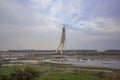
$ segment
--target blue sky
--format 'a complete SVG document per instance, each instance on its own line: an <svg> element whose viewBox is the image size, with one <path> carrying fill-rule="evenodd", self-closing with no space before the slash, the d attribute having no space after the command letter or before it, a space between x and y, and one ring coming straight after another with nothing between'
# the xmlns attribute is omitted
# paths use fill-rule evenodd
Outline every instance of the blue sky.
<svg viewBox="0 0 120 80"><path fill-rule="evenodd" d="M68 25L67 28L67 49L95 49L99 50L112 49L120 49L120 36L119 38L120 32L120 5L119 7L120 0L0 0L0 50L19 49L56 49L60 41L62 26L61 24L65 24L64 23ZM72 48L68 46L73 45L72 46ZM70 45L69 44L68 42L70 42Z"/></svg>

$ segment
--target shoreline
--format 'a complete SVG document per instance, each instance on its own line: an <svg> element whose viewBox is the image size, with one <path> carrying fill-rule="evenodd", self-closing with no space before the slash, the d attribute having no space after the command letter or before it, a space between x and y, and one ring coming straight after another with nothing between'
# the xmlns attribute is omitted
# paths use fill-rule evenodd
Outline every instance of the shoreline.
<svg viewBox="0 0 120 80"><path fill-rule="evenodd" d="M113 56L107 55L102 56L104 55L100 56L102 55L95 55L91 56L87 55L86 56L80 55L81 56L77 56L76 58L86 60L86 59L90 60L88 59L95 60L120 60L120 56L115 56L111 55Z"/></svg>

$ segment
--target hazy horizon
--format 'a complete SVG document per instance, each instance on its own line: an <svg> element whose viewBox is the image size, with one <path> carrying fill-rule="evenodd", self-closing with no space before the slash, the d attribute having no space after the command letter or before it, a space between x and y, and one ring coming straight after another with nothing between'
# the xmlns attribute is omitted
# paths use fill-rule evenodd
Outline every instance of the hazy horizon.
<svg viewBox="0 0 120 80"><path fill-rule="evenodd" d="M100 51L103 51L107 49L120 49L120 36L119 38L120 32L120 4L119 6L120 0L0 0L0 50L22 49L26 49L47 50L54 50L57 48L60 41L62 28L62 24L69 24L66 28L66 48L69 49L96 49Z"/></svg>

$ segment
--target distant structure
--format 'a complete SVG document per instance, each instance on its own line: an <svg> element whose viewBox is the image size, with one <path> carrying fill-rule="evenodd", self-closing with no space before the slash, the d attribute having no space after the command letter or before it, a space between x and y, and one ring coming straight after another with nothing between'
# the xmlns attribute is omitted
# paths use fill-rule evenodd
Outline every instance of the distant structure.
<svg viewBox="0 0 120 80"><path fill-rule="evenodd" d="M62 35L61 36L61 40L59 45L56 51L57 54L58 52L58 51L61 47L61 57L63 57L63 50L65 43L66 35L65 30L66 24L63 24Z"/></svg>
<svg viewBox="0 0 120 80"><path fill-rule="evenodd" d="M120 50L114 50L110 49L112 50L106 50L103 52L112 53L120 53Z"/></svg>

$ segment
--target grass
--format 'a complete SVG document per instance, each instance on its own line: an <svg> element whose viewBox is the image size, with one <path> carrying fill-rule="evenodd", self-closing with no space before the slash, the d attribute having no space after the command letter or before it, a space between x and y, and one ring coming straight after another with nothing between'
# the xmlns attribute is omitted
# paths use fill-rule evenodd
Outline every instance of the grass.
<svg viewBox="0 0 120 80"><path fill-rule="evenodd" d="M94 76L92 76L84 74L78 74L80 75L66 73L55 73L57 74L53 73L51 75L50 73L47 77L43 77L38 80L100 80L100 79Z"/></svg>
<svg viewBox="0 0 120 80"><path fill-rule="evenodd" d="M59 68L58 68L47 66L40 66L32 65L31 67L39 71L41 74L38 80L100 80L100 79L92 75L86 74L78 74L72 72L75 70L71 69L67 68L69 69ZM13 66L11 67L4 67L0 68L0 74L2 71L2 74L8 75L15 71L17 69L23 69L28 66Z"/></svg>
<svg viewBox="0 0 120 80"><path fill-rule="evenodd" d="M1 67L0 70L0 74L9 74L15 70L20 68L21 67L14 66L12 67ZM23 68L22 66L21 68Z"/></svg>
<svg viewBox="0 0 120 80"><path fill-rule="evenodd" d="M86 70L82 70L83 68L83 66L81 70L81 67L77 67L72 65L66 64L67 65L63 64L57 64L45 63L41 63L36 65L33 65L29 64L31 65L26 64L28 65L18 66L2 67L0 69L0 74L3 74L8 75L15 71L17 69L23 69L27 67L31 67L36 70L40 72L41 73L39 78L37 79L40 80L120 80L120 70L116 70L110 69L114 72L110 72L96 71L92 70L92 68L89 69L91 70L87 70L85 67ZM103 69L101 68L96 68L99 69ZM95 69L94 67L93 69Z"/></svg>

